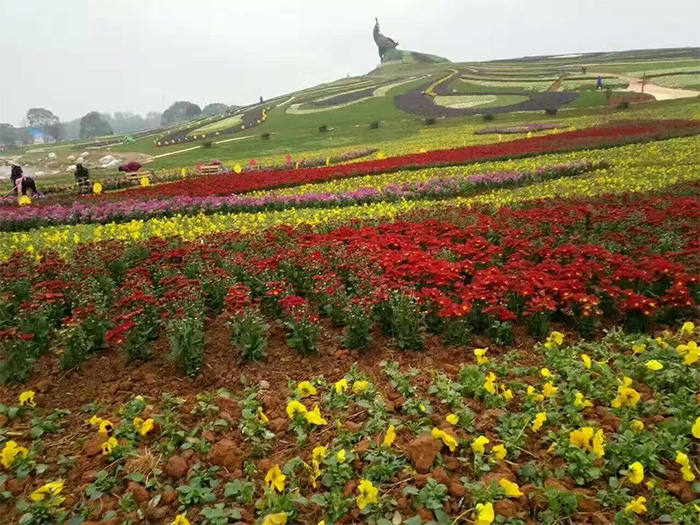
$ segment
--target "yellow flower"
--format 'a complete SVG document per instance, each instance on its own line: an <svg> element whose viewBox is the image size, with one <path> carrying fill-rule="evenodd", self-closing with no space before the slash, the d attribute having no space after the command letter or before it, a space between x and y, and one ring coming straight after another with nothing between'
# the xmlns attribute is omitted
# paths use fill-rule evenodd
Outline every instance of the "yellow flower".
<svg viewBox="0 0 700 525"><path fill-rule="evenodd" d="M262 525L285 525L287 522L287 518L288 514L284 512L269 514L263 519Z"/></svg>
<svg viewBox="0 0 700 525"><path fill-rule="evenodd" d="M36 407L35 398L35 392L30 390L24 391L20 394L19 399L19 403L22 408L26 406L31 407Z"/></svg>
<svg viewBox="0 0 700 525"><path fill-rule="evenodd" d="M5 444L0 454L1 461L4 468L9 470L17 458L18 457L23 458L28 455L28 450L24 447L18 445L14 440L8 440Z"/></svg>
<svg viewBox="0 0 700 525"><path fill-rule="evenodd" d="M639 420L633 420L631 424L631 428L636 432L641 432L645 427L643 421Z"/></svg>
<svg viewBox="0 0 700 525"><path fill-rule="evenodd" d="M242 168L240 164L235 164L233 168L233 170L236 174L240 174L242 172Z"/></svg>
<svg viewBox="0 0 700 525"><path fill-rule="evenodd" d="M148 177L144 176L142 178L141 176L140 183L141 187L146 187L150 185L150 181L149 181Z"/></svg>
<svg viewBox="0 0 700 525"><path fill-rule="evenodd" d="M65 498L59 496L63 489L64 485L62 481L48 483L38 488L30 494L30 499L36 502L51 499L51 506L58 506Z"/></svg>
<svg viewBox="0 0 700 525"><path fill-rule="evenodd" d="M552 383L548 382L544 384L543 389L543 394L545 398L548 398L553 396L558 391L558 387L554 387Z"/></svg>
<svg viewBox="0 0 700 525"><path fill-rule="evenodd" d="M495 459L500 460L504 459L506 457L507 451L506 447L502 444L498 444L500 445L495 445L492 449L492 453Z"/></svg>
<svg viewBox="0 0 700 525"><path fill-rule="evenodd" d="M492 394L496 394L496 389L495 382L497 378L495 374L491 371L487 376L484 385L484 389L488 392Z"/></svg>
<svg viewBox="0 0 700 525"><path fill-rule="evenodd" d="M507 497L512 498L517 498L523 496L523 494L520 489L517 483L512 482L505 478L502 478L499 482L499 484L505 491Z"/></svg>
<svg viewBox="0 0 700 525"><path fill-rule="evenodd" d="M327 448L324 446L318 446L313 449L312 454L312 459L319 462L319 463L324 460L327 452Z"/></svg>
<svg viewBox="0 0 700 525"><path fill-rule="evenodd" d="M141 417L136 417L133 421L134 428L138 431L140 435L144 436L150 432L154 427L154 420L151 418L146 419L145 422Z"/></svg>
<svg viewBox="0 0 700 525"><path fill-rule="evenodd" d="M553 375L549 369L545 367L544 369L543 367L540 371L541 376L545 378L549 378L553 377Z"/></svg>
<svg viewBox="0 0 700 525"><path fill-rule="evenodd" d="M514 396L512 390L509 388L507 388L503 385L500 386L501 390L501 393L505 400L508 401L512 400Z"/></svg>
<svg viewBox="0 0 700 525"><path fill-rule="evenodd" d="M98 195L102 193L103 188L101 183L99 182L95 182L93 185L92 190L94 194Z"/></svg>
<svg viewBox="0 0 700 525"><path fill-rule="evenodd" d="M562 344L564 339L564 334L557 331L553 331L549 336L544 346L549 349L553 348Z"/></svg>
<svg viewBox="0 0 700 525"><path fill-rule="evenodd" d="M453 425L457 425L459 421L459 417L455 414L451 413L446 416L446 421L451 424Z"/></svg>
<svg viewBox="0 0 700 525"><path fill-rule="evenodd" d="M670 345L664 341L662 337L656 337L654 340L657 344L659 346L663 349L668 348Z"/></svg>
<svg viewBox="0 0 700 525"><path fill-rule="evenodd" d="M424 404L422 403L420 403L419 406L419 410L424 413L425 411L426 413L426 408Z"/></svg>
<svg viewBox="0 0 700 525"><path fill-rule="evenodd" d="M472 450L476 453L483 454L485 451L485 445L489 443L489 439L484 436L479 436L472 442L471 446Z"/></svg>
<svg viewBox="0 0 700 525"><path fill-rule="evenodd" d="M109 439L101 444L102 452L102 454L106 456L111 454L113 452L114 448L118 446L118 442L115 437L110 437Z"/></svg>
<svg viewBox="0 0 700 525"><path fill-rule="evenodd" d="M259 421L265 424L269 423L269 419L262 409L262 407L258 407L257 413L257 417Z"/></svg>
<svg viewBox="0 0 700 525"><path fill-rule="evenodd" d="M362 510L369 504L377 503L378 499L378 489L373 485L371 481L362 479L358 486L358 490L359 494L356 499L357 503L359 509Z"/></svg>
<svg viewBox="0 0 700 525"><path fill-rule="evenodd" d="M340 449L342 450L338 451L337 456L338 461L341 463L345 462L346 458L346 453L345 449Z"/></svg>
<svg viewBox="0 0 700 525"><path fill-rule="evenodd" d="M678 345L677 349L677 353L682 356L684 356L684 364L689 366L700 360L700 348L695 341L691 341L687 344Z"/></svg>
<svg viewBox="0 0 700 525"><path fill-rule="evenodd" d="M694 438L700 439L700 417L697 417L691 429L691 433Z"/></svg>
<svg viewBox="0 0 700 525"><path fill-rule="evenodd" d="M23 195L19 197L18 203L20 206L31 205L32 201L30 197L26 195Z"/></svg>
<svg viewBox="0 0 700 525"><path fill-rule="evenodd" d="M327 425L327 420L322 417L318 405L316 405L312 411L305 413L305 417L306 421L312 424L317 425Z"/></svg>
<svg viewBox="0 0 700 525"><path fill-rule="evenodd" d="M605 452L605 438L603 430L599 429L595 434L593 438L592 448L592 452L600 458L604 456Z"/></svg>
<svg viewBox="0 0 700 525"><path fill-rule="evenodd" d="M441 439L445 445L449 448L452 453L458 447L458 442L455 437L443 430L434 427L431 431L431 436L436 439Z"/></svg>
<svg viewBox="0 0 700 525"><path fill-rule="evenodd" d="M593 403L585 398L585 396L580 392L576 392L575 395L574 406L578 408L585 408L592 407Z"/></svg>
<svg viewBox="0 0 700 525"><path fill-rule="evenodd" d="M335 381L334 388L336 393L339 394L343 393L343 392L347 391L348 387L348 383L346 379L344 378L343 378L336 382Z"/></svg>
<svg viewBox="0 0 700 525"><path fill-rule="evenodd" d="M613 408L628 407L633 407L638 403L641 398L640 394L634 389L630 387L632 380L628 377L624 377L621 386L618 387L618 396L613 400L611 404Z"/></svg>
<svg viewBox="0 0 700 525"><path fill-rule="evenodd" d="M591 441L595 433L593 427L583 427L581 428L570 432L570 444L583 449L587 450L591 450Z"/></svg>
<svg viewBox="0 0 700 525"><path fill-rule="evenodd" d="M491 502L484 504L477 504L476 507L477 515L473 525L490 525L494 521L495 517L493 505Z"/></svg>
<svg viewBox="0 0 700 525"><path fill-rule="evenodd" d="M275 465L268 471L265 477L265 482L269 488L282 492L284 490L286 477L281 471L278 465Z"/></svg>
<svg viewBox="0 0 700 525"><path fill-rule="evenodd" d="M481 365L487 363L489 359L484 355L488 352L488 348L477 348L473 351L477 360L477 364Z"/></svg>
<svg viewBox="0 0 700 525"><path fill-rule="evenodd" d="M586 369L591 369L592 364L591 359L587 354L581 354L581 356L580 357Z"/></svg>
<svg viewBox="0 0 700 525"><path fill-rule="evenodd" d="M694 334L695 324L689 321L683 324L680 331L681 336L689 336Z"/></svg>
<svg viewBox="0 0 700 525"><path fill-rule="evenodd" d="M368 387L368 381L359 380L358 381L354 381L352 389L354 394L360 394L366 391Z"/></svg>
<svg viewBox="0 0 700 525"><path fill-rule="evenodd" d="M382 444L385 447L391 447L394 441L396 436L395 429L394 425L390 425L388 428Z"/></svg>
<svg viewBox="0 0 700 525"><path fill-rule="evenodd" d="M87 423L92 426L99 426L103 421L103 419L95 415L93 415L88 421L87 419Z"/></svg>
<svg viewBox="0 0 700 525"><path fill-rule="evenodd" d="M317 389L308 381L302 381L297 385L297 390L299 397L303 399L307 397L312 396L317 394Z"/></svg>
<svg viewBox="0 0 700 525"><path fill-rule="evenodd" d="M649 370L656 371L662 370L664 367L662 363L657 360L649 360L651 361L647 361L646 366Z"/></svg>
<svg viewBox="0 0 700 525"><path fill-rule="evenodd" d="M190 523L185 514L178 514L175 518L175 519L172 523L172 525L190 525Z"/></svg>
<svg viewBox="0 0 700 525"><path fill-rule="evenodd" d="M531 426L532 430L536 432L540 430L540 429L546 421L547 420L547 416L545 412L541 412L537 413L533 422Z"/></svg>
<svg viewBox="0 0 700 525"><path fill-rule="evenodd" d="M527 390L527 396L536 402L541 402L544 398L543 394L538 393L532 385L528 385Z"/></svg>
<svg viewBox="0 0 700 525"><path fill-rule="evenodd" d="M642 464L637 461L629 466L629 472L628 477L631 483L636 485L641 483L644 478L644 468Z"/></svg>
<svg viewBox="0 0 700 525"><path fill-rule="evenodd" d="M301 414L305 414L307 411L306 407L300 402L296 400L291 400L288 404L286 408L286 413L291 420L297 413Z"/></svg>
<svg viewBox="0 0 700 525"><path fill-rule="evenodd" d="M102 420L99 424L99 434L106 435L111 435L111 434L114 429L114 427L112 423L108 420Z"/></svg>
<svg viewBox="0 0 700 525"><path fill-rule="evenodd" d="M646 351L646 346L647 345L639 343L641 344L635 344L632 346L632 350L634 354L640 354Z"/></svg>
<svg viewBox="0 0 700 525"><path fill-rule="evenodd" d="M646 501L646 497L641 496L627 504L625 508L625 512L630 512L636 514L644 514L647 512Z"/></svg>
<svg viewBox="0 0 700 525"><path fill-rule="evenodd" d="M677 451L676 459L675 460L677 464L681 465L681 472L683 475L683 479L688 482L691 482L695 480L695 476L692 471L692 467L689 460L688 456L684 453L680 451Z"/></svg>

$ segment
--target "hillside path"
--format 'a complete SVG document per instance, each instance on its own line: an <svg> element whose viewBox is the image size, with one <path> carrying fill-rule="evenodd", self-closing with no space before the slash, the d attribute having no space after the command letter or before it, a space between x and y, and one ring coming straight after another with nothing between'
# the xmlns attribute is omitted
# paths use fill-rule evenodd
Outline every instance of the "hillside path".
<svg viewBox="0 0 700 525"><path fill-rule="evenodd" d="M657 100L667 100L696 97L700 96L700 92L696 91L674 88L670 88L656 85L647 80L644 84L644 90L642 91L642 79L622 75L609 73L598 73L592 72L591 75L614 76L624 81L630 83L628 87L619 91L633 92L650 94Z"/></svg>

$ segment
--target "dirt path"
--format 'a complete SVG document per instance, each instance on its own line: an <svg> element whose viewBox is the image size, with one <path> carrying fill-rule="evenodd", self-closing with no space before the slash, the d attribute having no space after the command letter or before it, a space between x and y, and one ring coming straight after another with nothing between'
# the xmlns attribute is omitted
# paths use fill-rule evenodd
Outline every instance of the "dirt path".
<svg viewBox="0 0 700 525"><path fill-rule="evenodd" d="M666 100L697 97L700 96L700 92L696 91L659 86L650 82L649 80L645 81L642 90L642 79L609 73L591 73L592 75L611 76L611 75L629 83L628 87L619 91L635 92L640 93L645 93L651 95L657 100Z"/></svg>

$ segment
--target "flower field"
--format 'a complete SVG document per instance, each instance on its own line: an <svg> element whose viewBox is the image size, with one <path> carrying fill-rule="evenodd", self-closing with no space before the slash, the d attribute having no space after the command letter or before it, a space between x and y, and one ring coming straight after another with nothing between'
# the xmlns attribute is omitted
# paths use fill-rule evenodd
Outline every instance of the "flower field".
<svg viewBox="0 0 700 525"><path fill-rule="evenodd" d="M578 130L567 123L467 128L445 141L370 145L359 153L332 151L339 163L284 164L162 182L148 180L137 187L80 196L64 195L18 206L8 200L0 208L0 520L27 525L53 523L256 525L360 523L420 525L424 524L699 523L700 506L700 123L694 119L594 122ZM328 96L329 104L347 103L339 92Z"/></svg>

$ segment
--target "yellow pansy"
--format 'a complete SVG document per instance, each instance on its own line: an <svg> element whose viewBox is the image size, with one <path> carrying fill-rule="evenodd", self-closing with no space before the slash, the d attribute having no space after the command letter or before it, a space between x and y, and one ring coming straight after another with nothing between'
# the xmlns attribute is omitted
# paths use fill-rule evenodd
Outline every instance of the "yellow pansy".
<svg viewBox="0 0 700 525"><path fill-rule="evenodd" d="M298 384L297 388L297 392L300 398L304 399L304 398L318 394L317 393L317 389L308 381L303 381Z"/></svg>
<svg viewBox="0 0 700 525"><path fill-rule="evenodd" d="M481 365L487 363L489 359L484 355L488 352L488 348L477 348L473 351L477 360L477 364Z"/></svg>
<svg viewBox="0 0 700 525"><path fill-rule="evenodd" d="M632 484L640 484L644 479L644 468L642 464L637 461L629 466L629 471L628 478Z"/></svg>
<svg viewBox="0 0 700 525"><path fill-rule="evenodd" d="M691 429L691 433L694 438L700 439L700 417L697 417Z"/></svg>
<svg viewBox="0 0 700 525"><path fill-rule="evenodd" d="M681 337L682 336L690 336L694 334L695 326L693 322L688 321L683 324L680 330Z"/></svg>
<svg viewBox="0 0 700 525"><path fill-rule="evenodd" d="M644 514L647 512L646 501L646 497L640 496L627 504L625 508L625 512L632 513L640 515L640 514Z"/></svg>
<svg viewBox="0 0 700 525"><path fill-rule="evenodd" d="M19 395L19 403L22 408L26 406L31 407L36 407L35 398L35 392L30 390L24 391Z"/></svg>
<svg viewBox="0 0 700 525"><path fill-rule="evenodd" d="M489 439L484 436L480 436L475 438L471 445L472 450L476 453L483 454L485 451L485 445L489 443Z"/></svg>
<svg viewBox="0 0 700 525"><path fill-rule="evenodd" d="M507 402L508 401L512 400L514 396L512 390L504 385L500 385L501 393L501 394Z"/></svg>
<svg viewBox="0 0 700 525"><path fill-rule="evenodd" d="M133 421L134 428L143 436L149 433L154 427L154 421L151 417L145 420L139 417L135 417Z"/></svg>
<svg viewBox="0 0 700 525"><path fill-rule="evenodd" d="M264 479L267 486L270 488L280 492L284 491L286 477L281 471L278 465L274 465L267 473Z"/></svg>
<svg viewBox="0 0 700 525"><path fill-rule="evenodd" d="M540 375L545 378L549 378L553 377L553 375L551 371L547 368L545 367L541 369L540 370Z"/></svg>
<svg viewBox="0 0 700 525"><path fill-rule="evenodd" d="M505 445L501 444L493 446L492 451L491 451L494 458L498 460L501 460L505 458L507 453L507 449L506 449Z"/></svg>
<svg viewBox="0 0 700 525"><path fill-rule="evenodd" d="M358 380L353 382L353 386L352 387L353 393L358 394L360 394L366 391L368 387L368 381L360 380Z"/></svg>
<svg viewBox="0 0 700 525"><path fill-rule="evenodd" d="M569 435L570 437L570 443L575 446L588 450L590 450L591 446L591 441L593 437L595 432L592 427L583 427L579 429L571 431Z"/></svg>
<svg viewBox="0 0 700 525"><path fill-rule="evenodd" d="M531 399L536 402L540 402L544 400L544 396L536 391L536 390L532 385L528 385L527 390L527 396Z"/></svg>
<svg viewBox="0 0 700 525"><path fill-rule="evenodd" d="M580 392L576 392L575 395L574 406L578 408L585 408L592 407L593 403L589 400L586 399L584 395Z"/></svg>
<svg viewBox="0 0 700 525"><path fill-rule="evenodd" d="M316 405L313 410L305 413L305 417L306 421L312 424L321 426L327 424L327 420L322 417L318 405Z"/></svg>
<svg viewBox="0 0 700 525"><path fill-rule="evenodd" d="M677 451L675 462L681 466L681 472L685 481L690 482L695 481L695 476L692 470L692 466L687 455L681 451Z"/></svg>
<svg viewBox="0 0 700 525"><path fill-rule="evenodd" d="M118 441L114 437L110 437L109 439L101 444L102 452L102 454L106 456L111 454L118 445Z"/></svg>
<svg viewBox="0 0 700 525"><path fill-rule="evenodd" d="M341 449L336 455L339 462L341 463L345 462L346 458L346 453L345 449Z"/></svg>
<svg viewBox="0 0 700 525"><path fill-rule="evenodd" d="M307 412L307 408L300 402L296 400L291 400L288 404L286 408L286 413L291 420L296 414L304 414Z"/></svg>
<svg viewBox="0 0 700 525"><path fill-rule="evenodd" d="M547 416L545 412L541 412L537 413L533 422L531 426L532 430L536 432L540 430L540 429L546 421L547 420Z"/></svg>
<svg viewBox="0 0 700 525"><path fill-rule="evenodd" d="M457 425L459 421L459 417L455 414L451 413L446 416L446 421L451 424L453 425Z"/></svg>
<svg viewBox="0 0 700 525"><path fill-rule="evenodd" d="M12 440L8 440L0 453L0 460L4 468L9 470L12 466L17 458L25 458L28 454L28 450L24 447L18 445L16 441Z"/></svg>
<svg viewBox="0 0 700 525"><path fill-rule="evenodd" d="M87 419L87 423L92 426L99 426L103 421L103 419L95 415L93 415L88 421Z"/></svg>
<svg viewBox="0 0 700 525"><path fill-rule="evenodd" d="M172 525L191 525L185 514L178 514L172 523Z"/></svg>
<svg viewBox="0 0 700 525"><path fill-rule="evenodd" d="M312 451L312 456L313 460L318 461L319 463L324 460L327 452L327 448L324 446L316 446Z"/></svg>
<svg viewBox="0 0 700 525"><path fill-rule="evenodd" d="M483 386L486 391L492 394L496 394L496 389L495 382L497 378L495 374L491 371L487 376Z"/></svg>
<svg viewBox="0 0 700 525"><path fill-rule="evenodd" d="M663 369L664 367L662 363L657 360L651 360L647 361L645 366L650 370L655 371L659 371Z"/></svg>
<svg viewBox="0 0 700 525"><path fill-rule="evenodd" d="M499 484L505 491L507 497L512 498L517 498L523 496L523 494L520 489L517 483L509 481L508 479L502 478L499 482Z"/></svg>
<svg viewBox="0 0 700 525"><path fill-rule="evenodd" d="M431 436L436 439L440 439L449 449L452 453L457 448L458 442L455 437L447 432L437 428L438 427L434 427L431 431Z"/></svg>
<svg viewBox="0 0 700 525"><path fill-rule="evenodd" d="M388 428L382 444L385 447L391 447L396 437L396 434L394 425L390 425Z"/></svg>
<svg viewBox="0 0 700 525"><path fill-rule="evenodd" d="M63 481L59 481L55 482L51 482L47 483L35 490L30 495L30 499L36 502L50 500L51 506L58 506L65 498L60 496L64 486Z"/></svg>
<svg viewBox="0 0 700 525"><path fill-rule="evenodd" d="M334 387L336 394L340 394L348 390L349 386L347 380L343 378L336 382L335 381Z"/></svg>
<svg viewBox="0 0 700 525"><path fill-rule="evenodd" d="M285 525L287 522L287 518L288 514L284 512L269 514L263 519L262 525Z"/></svg>
<svg viewBox="0 0 700 525"><path fill-rule="evenodd" d="M490 525L494 521L495 517L493 505L491 502L484 504L480 503L476 505L476 518L473 525Z"/></svg>
<svg viewBox="0 0 700 525"><path fill-rule="evenodd" d="M635 344L632 346L632 350L634 354L640 354L646 351L646 346L647 345L639 343L641 344Z"/></svg>
<svg viewBox="0 0 700 525"><path fill-rule="evenodd" d="M644 422L640 420L633 420L630 425L632 429L636 432L641 432L645 427Z"/></svg>
<svg viewBox="0 0 700 525"><path fill-rule="evenodd" d="M549 336L544 346L549 349L554 348L561 345L564 339L564 334L557 331L553 331Z"/></svg>
<svg viewBox="0 0 700 525"><path fill-rule="evenodd" d="M544 384L543 389L542 391L545 398L548 398L553 396L559 390L557 386L556 388L551 382L548 382Z"/></svg>
<svg viewBox="0 0 700 525"><path fill-rule="evenodd" d="M678 345L677 350L678 354L684 357L684 364L689 366L700 360L700 348L695 341L691 341L686 344Z"/></svg>
<svg viewBox="0 0 700 525"><path fill-rule="evenodd" d="M640 394L634 389L630 387L632 380L628 377L624 377L622 381L622 385L618 387L618 396L613 400L611 404L613 408L628 407L633 407L638 403L641 398Z"/></svg>
<svg viewBox="0 0 700 525"><path fill-rule="evenodd" d="M378 500L378 489L373 485L371 481L362 479L359 484L357 489L359 494L356 500L359 509L363 510L367 505L376 503Z"/></svg>
<svg viewBox="0 0 700 525"><path fill-rule="evenodd" d="M257 412L257 419L261 422L265 424L269 423L269 419L262 409L262 407L258 407Z"/></svg>
<svg viewBox="0 0 700 525"><path fill-rule="evenodd" d="M99 434L104 435L111 435L114 429L114 425L108 420L102 420L99 424L99 431L98 429Z"/></svg>
<svg viewBox="0 0 700 525"><path fill-rule="evenodd" d="M591 369L592 365L592 362L590 357L586 354L581 354L580 357L586 369Z"/></svg>

